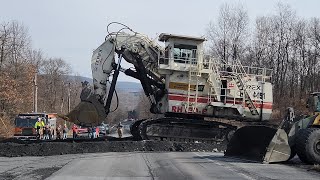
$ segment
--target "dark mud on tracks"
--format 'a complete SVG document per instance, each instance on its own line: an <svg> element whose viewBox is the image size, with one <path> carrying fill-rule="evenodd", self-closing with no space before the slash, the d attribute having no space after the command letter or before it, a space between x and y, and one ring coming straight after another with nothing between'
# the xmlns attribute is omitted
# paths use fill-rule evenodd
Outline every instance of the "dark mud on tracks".
<svg viewBox="0 0 320 180"><path fill-rule="evenodd" d="M155 141L133 141L127 138L128 139L94 139L96 140L84 139L74 140L70 139L63 141L49 141L45 142L41 141L24 141L15 139L11 139L5 140L0 142L0 156L10 157L25 156L48 156L55 155L87 153L119 152L164 152L168 151L189 152L220 152L226 149L226 142L205 143L185 142Z"/></svg>

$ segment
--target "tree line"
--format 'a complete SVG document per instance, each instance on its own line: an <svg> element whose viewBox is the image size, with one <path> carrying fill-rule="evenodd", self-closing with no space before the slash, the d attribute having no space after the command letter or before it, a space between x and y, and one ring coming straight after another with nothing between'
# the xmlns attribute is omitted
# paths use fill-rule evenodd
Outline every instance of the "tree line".
<svg viewBox="0 0 320 180"><path fill-rule="evenodd" d="M315 91L319 91L320 87L320 73L319 69L320 61L320 19L317 17L307 19L298 16L294 10L289 5L280 3L275 6L275 10L274 14L257 17L254 21L254 23L250 23L247 10L240 4L225 4L220 7L219 16L207 26L207 35L210 44L209 48L210 54L226 63L232 62L239 59L243 65L254 66L258 66L273 69L272 77L274 101L274 114L279 115L286 107L291 106L303 113L306 110L305 105L308 94Z"/></svg>
<svg viewBox="0 0 320 180"><path fill-rule="evenodd" d="M209 54L225 63L231 63L236 60L240 60L243 65L264 67L273 69L272 80L274 87L274 114L278 115L288 106L293 106L301 112L305 110L306 98L310 92L318 91L320 86L320 74L318 69L320 65L320 19L316 17L307 19L297 16L296 12L288 5L279 3L275 7L274 14L258 17L250 23L247 10L240 4L225 4L221 6L218 17L207 26L207 37L209 41ZM33 48L31 39L26 26L16 21L0 23L0 118L7 120L7 124L12 124L13 117L19 112L32 112L34 103L33 96L35 85L34 81L37 74L38 100L38 112L55 112L63 114L68 113L68 97L70 89L71 109L78 104L81 87L80 79L70 77L72 70L71 66L64 59L52 57L46 57L41 50ZM123 110L124 106L120 104L117 110L110 116L108 121L116 122L126 117L128 113ZM142 117L149 116L149 108L145 108L148 103L144 95L137 107ZM112 104L116 104L115 99Z"/></svg>
<svg viewBox="0 0 320 180"><path fill-rule="evenodd" d="M12 129L14 117L19 113L30 113L34 111L34 97L35 89L37 86L37 112L51 112L61 114L66 114L76 106L80 102L81 84L82 78L73 74L71 66L63 58L48 57L39 49L32 48L32 40L25 25L16 21L0 23L0 116L1 120L0 124L0 137L2 132L7 132L2 128L5 126ZM120 91L118 101L116 95L114 95L111 108L113 112L111 112L106 120L107 123L116 123L128 117L127 105L122 103L122 97L130 96L130 93ZM142 118L147 114L144 108L140 107L141 113L139 113ZM139 99L146 104L146 98L143 94ZM69 107L69 99L70 101L70 110Z"/></svg>
<svg viewBox="0 0 320 180"><path fill-rule="evenodd" d="M81 85L77 79L68 77L72 72L70 65L64 60L60 58L56 58L46 57L42 51L37 49L32 48L31 38L26 27L22 23L15 21L11 21L9 22L2 22L0 25L0 109L1 127L3 128L4 124L9 127L13 124L14 116L20 113L33 112L35 80L35 76L37 76L38 98L38 112L56 112L65 114L68 110L68 93L67 89L70 89L71 93L70 103L73 108L79 101L79 94L81 90Z"/></svg>

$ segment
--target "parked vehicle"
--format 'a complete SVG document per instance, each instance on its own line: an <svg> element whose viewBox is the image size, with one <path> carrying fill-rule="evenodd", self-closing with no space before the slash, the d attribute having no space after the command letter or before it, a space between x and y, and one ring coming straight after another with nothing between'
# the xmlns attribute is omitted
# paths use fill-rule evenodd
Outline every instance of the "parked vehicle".
<svg viewBox="0 0 320 180"><path fill-rule="evenodd" d="M36 130L34 127L39 117L42 118L43 118L45 124L50 124L48 125L54 129L56 128L57 113L21 113L17 115L14 122L15 123L14 136L15 138L22 139L36 139Z"/></svg>
<svg viewBox="0 0 320 180"><path fill-rule="evenodd" d="M107 124L103 122L102 122L100 126L98 126L99 128L99 134L104 135L110 134L110 128L109 124Z"/></svg>
<svg viewBox="0 0 320 180"><path fill-rule="evenodd" d="M78 135L81 136L85 136L83 135L87 136L88 134L88 129L89 128L85 127L78 126Z"/></svg>

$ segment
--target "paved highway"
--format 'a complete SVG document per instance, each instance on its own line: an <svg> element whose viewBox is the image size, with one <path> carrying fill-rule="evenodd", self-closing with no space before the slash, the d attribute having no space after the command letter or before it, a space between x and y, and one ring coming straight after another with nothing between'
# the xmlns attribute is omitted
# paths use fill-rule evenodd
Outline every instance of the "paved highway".
<svg viewBox="0 0 320 180"><path fill-rule="evenodd" d="M289 179L320 179L319 173L287 165L275 164L262 164L227 158L223 157L222 153L207 153L183 152L179 153L175 152L169 152L167 153L109 153L84 156L78 159L74 159L61 169L53 174L48 179L54 180L69 179L67 180L78 179L137 179L141 180L148 179L178 180L195 179L251 179Z"/></svg>
<svg viewBox="0 0 320 180"><path fill-rule="evenodd" d="M313 171L308 171L307 167L299 168L297 166L280 164L263 164L248 162L241 160L225 158L222 153L188 152L180 152L146 153L138 152L122 153L110 152L112 153L90 154L83 154L40 157L16 157L12 158L0 157L0 179L44 179L55 180L92 179L96 180L105 179L115 180L123 179L154 180L152 179L175 180L198 179L202 180L209 179L247 179L251 180L256 179L268 180L273 179L320 179L320 173Z"/></svg>

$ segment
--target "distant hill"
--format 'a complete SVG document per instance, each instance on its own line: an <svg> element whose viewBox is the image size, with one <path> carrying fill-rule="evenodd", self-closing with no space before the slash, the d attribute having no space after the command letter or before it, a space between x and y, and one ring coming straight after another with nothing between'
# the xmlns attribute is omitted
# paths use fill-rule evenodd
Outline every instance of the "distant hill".
<svg viewBox="0 0 320 180"><path fill-rule="evenodd" d="M118 81L116 85L116 89L120 91L135 92L139 92L143 90L141 84L139 83L134 82ZM86 81L92 84L93 81L92 78L85 77L81 76L75 76L67 75L69 76L65 76L69 79L75 80L81 82Z"/></svg>
<svg viewBox="0 0 320 180"><path fill-rule="evenodd" d="M141 84L139 83L131 82L119 81L118 83L117 81L116 88L120 90L124 90L130 92L139 92L143 90Z"/></svg>

